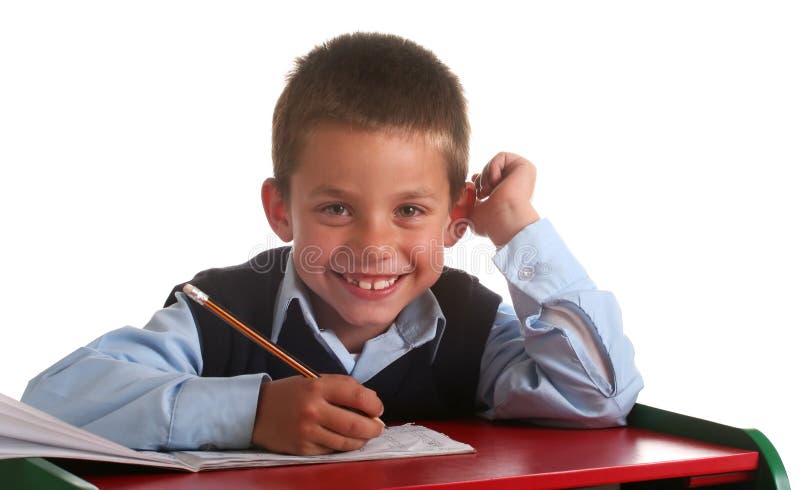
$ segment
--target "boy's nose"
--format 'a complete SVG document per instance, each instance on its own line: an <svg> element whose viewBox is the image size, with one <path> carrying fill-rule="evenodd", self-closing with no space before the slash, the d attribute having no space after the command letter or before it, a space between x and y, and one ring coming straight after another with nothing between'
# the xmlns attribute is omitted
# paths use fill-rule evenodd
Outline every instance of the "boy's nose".
<svg viewBox="0 0 800 490"><path fill-rule="evenodd" d="M371 220L358 226L351 242L358 252L371 263L382 261L389 259L396 253L396 248L394 232L391 225L381 220Z"/></svg>

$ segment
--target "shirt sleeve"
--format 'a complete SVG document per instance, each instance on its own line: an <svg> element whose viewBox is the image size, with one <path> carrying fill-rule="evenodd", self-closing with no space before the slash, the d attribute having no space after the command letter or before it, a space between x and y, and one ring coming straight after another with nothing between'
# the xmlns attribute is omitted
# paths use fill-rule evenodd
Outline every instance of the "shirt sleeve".
<svg viewBox="0 0 800 490"><path fill-rule="evenodd" d="M542 219L523 229L495 255L494 262L507 279L513 305L500 305L483 354L477 397L478 403L488 408L481 414L489 419L528 418L544 425L563 427L603 427L623 425L644 383L634 364L633 345L623 334L620 309L612 293L598 290L583 268L572 255L548 220ZM547 314L558 309L562 314Z"/></svg>
<svg viewBox="0 0 800 490"><path fill-rule="evenodd" d="M202 357L198 334L184 293L178 293L178 302L157 312L143 328L126 327L107 333L86 346L78 349L31 380L22 397L22 401L72 424L131 448L151 450L167 450L213 448L226 449L250 447L260 385L265 375L258 374L224 378L202 378Z"/></svg>

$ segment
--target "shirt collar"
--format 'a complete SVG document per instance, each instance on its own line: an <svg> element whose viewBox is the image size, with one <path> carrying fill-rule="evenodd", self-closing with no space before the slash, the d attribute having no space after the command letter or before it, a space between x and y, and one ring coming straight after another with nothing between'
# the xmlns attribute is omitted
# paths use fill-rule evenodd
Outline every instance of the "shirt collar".
<svg viewBox="0 0 800 490"><path fill-rule="evenodd" d="M434 360L445 328L446 320L438 302L432 290L428 289L401 310L391 329L395 329L398 335L402 338L409 350L420 346L430 341L434 342L431 351L431 362ZM284 277L279 287L274 309L271 339L276 344L286 318L287 311L292 301L297 300L304 318L307 324L318 339L322 338L320 334L321 330L315 319L310 300L310 291L297 274L290 254Z"/></svg>
<svg viewBox="0 0 800 490"><path fill-rule="evenodd" d="M313 315L310 301L308 287L301 281L294 268L291 252L286 265L284 277L279 287L274 308L271 341L276 344L284 323L289 306L293 300L299 301L300 308L305 321L315 334L319 334L320 330Z"/></svg>

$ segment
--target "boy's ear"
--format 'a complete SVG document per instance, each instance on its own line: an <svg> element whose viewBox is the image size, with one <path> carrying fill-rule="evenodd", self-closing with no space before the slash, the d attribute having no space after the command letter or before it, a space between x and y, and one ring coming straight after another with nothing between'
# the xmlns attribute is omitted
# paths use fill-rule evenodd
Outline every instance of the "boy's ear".
<svg viewBox="0 0 800 490"><path fill-rule="evenodd" d="M272 229L280 239L285 242L289 242L293 240L292 222L289 210L289 202L283 198L276 185L275 178L268 178L263 182L261 190L262 205L267 218Z"/></svg>
<svg viewBox="0 0 800 490"><path fill-rule="evenodd" d="M450 222L445 233L444 242L444 247L451 247L457 243L463 236L471 225L471 220L470 220L476 199L476 189L474 183L467 181L461 195L453 205L450 211Z"/></svg>

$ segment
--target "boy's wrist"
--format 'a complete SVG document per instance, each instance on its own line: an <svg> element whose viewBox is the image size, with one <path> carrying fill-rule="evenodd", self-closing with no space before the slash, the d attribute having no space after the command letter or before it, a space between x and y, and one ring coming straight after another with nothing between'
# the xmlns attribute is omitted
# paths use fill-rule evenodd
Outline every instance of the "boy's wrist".
<svg viewBox="0 0 800 490"><path fill-rule="evenodd" d="M540 216L530 203L529 201L520 206L510 205L496 214L494 223L487 231L488 236L495 246L500 247L507 243L525 227L539 220Z"/></svg>
<svg viewBox="0 0 800 490"><path fill-rule="evenodd" d="M227 378L197 377L186 380L182 385L172 410L172 419L167 449L214 447L218 449L240 449L249 447L252 436L252 429L260 386L263 378L262 374L247 374ZM236 399L236 403L228 402ZM207 408L214 407L213 411Z"/></svg>

